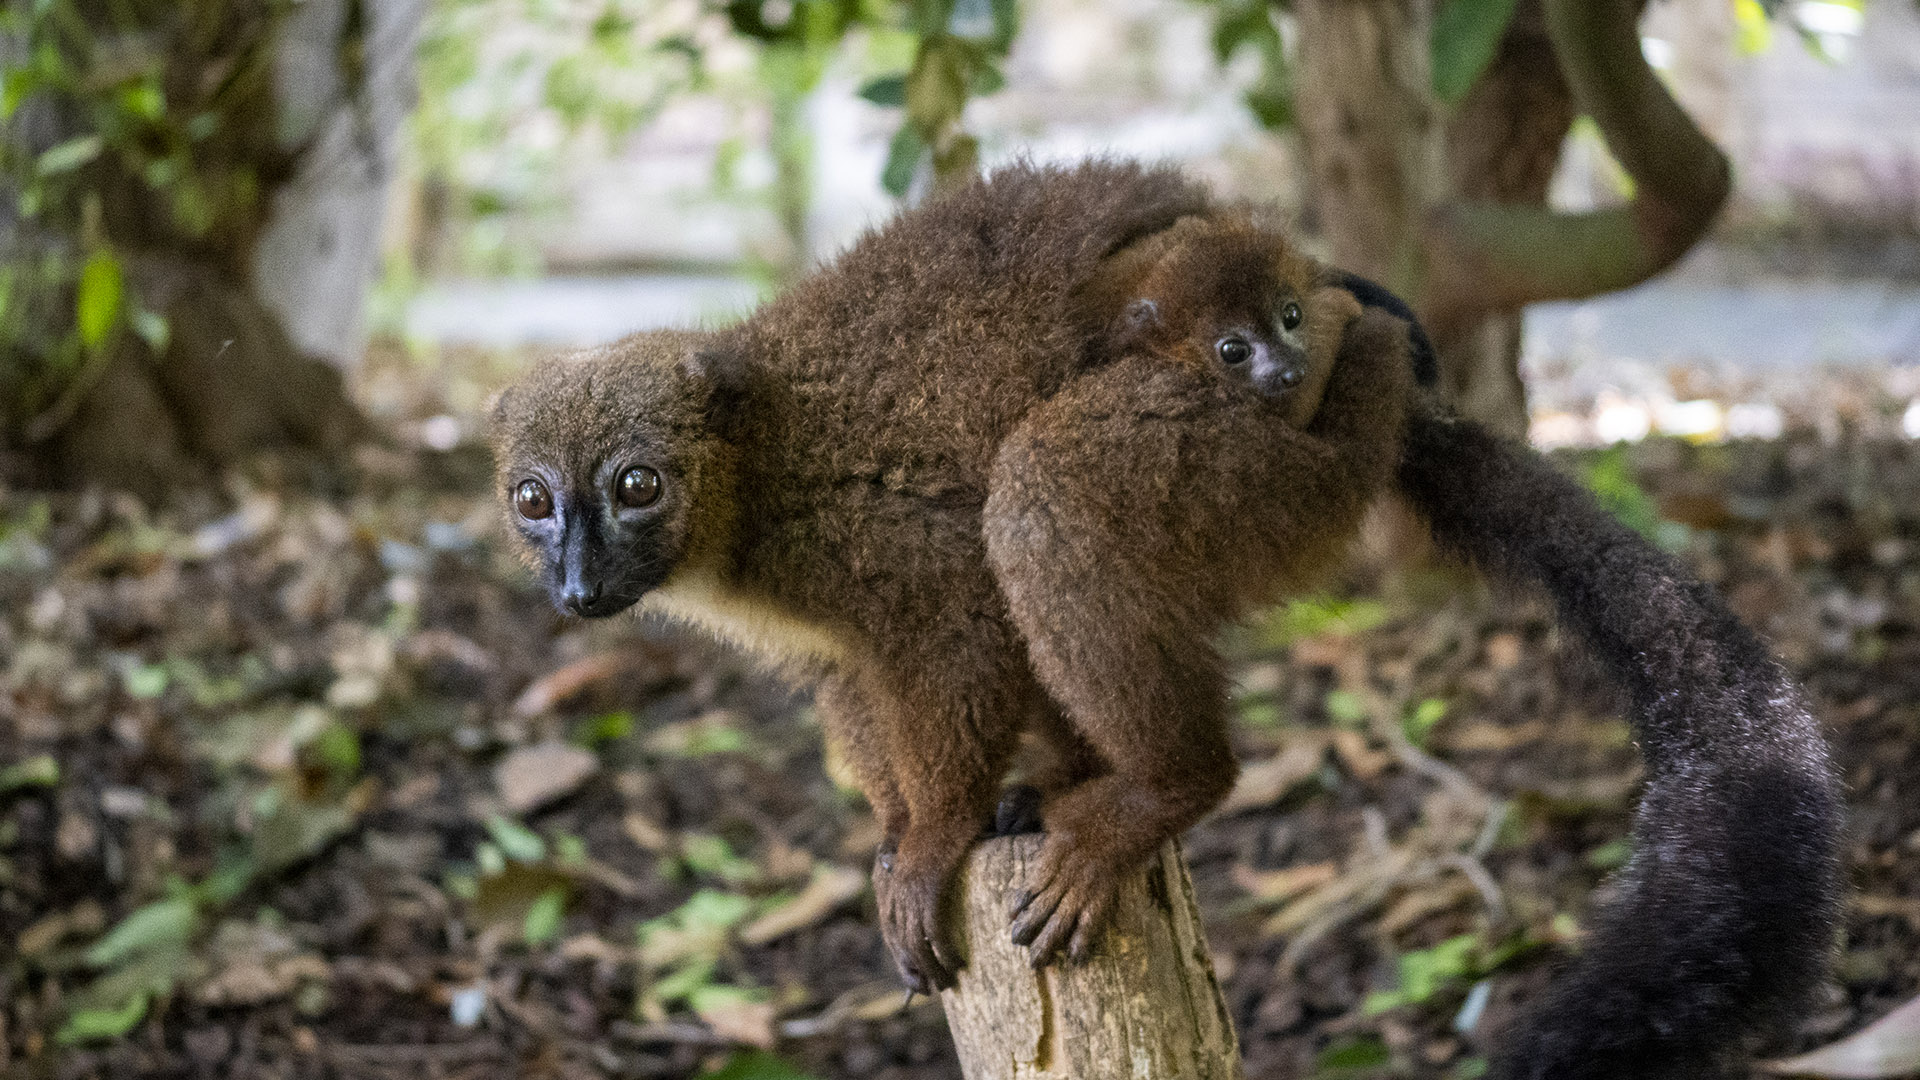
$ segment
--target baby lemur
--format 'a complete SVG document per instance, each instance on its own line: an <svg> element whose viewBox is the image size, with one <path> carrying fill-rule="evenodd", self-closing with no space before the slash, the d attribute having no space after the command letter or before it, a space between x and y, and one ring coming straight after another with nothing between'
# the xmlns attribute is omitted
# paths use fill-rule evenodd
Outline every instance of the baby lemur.
<svg viewBox="0 0 1920 1080"><path fill-rule="evenodd" d="M730 330L644 334L538 369L501 397L494 416L500 481L517 531L559 606L589 616L642 606L709 626L814 685L827 733L843 748L886 831L874 878L885 942L910 987L950 986L959 958L940 922L940 901L987 820L1022 732L1045 742L1043 863L1015 907L1013 933L1037 962L1092 949L1118 880L1224 797L1234 778L1223 671L1209 642L1225 620L1309 582L1343 552L1372 500L1396 491L1430 519L1442 543L1488 568L1543 586L1629 687L1649 773L1631 859L1580 960L1495 1059L1495 1077L1710 1076L1816 979L1833 922L1838 801L1817 730L1790 681L1713 596L1531 453L1448 417L1414 382L1431 383L1433 353L1397 298L1297 255L1283 232L1258 226L1171 171L1100 162L1066 170L1018 165L910 210Z"/></svg>

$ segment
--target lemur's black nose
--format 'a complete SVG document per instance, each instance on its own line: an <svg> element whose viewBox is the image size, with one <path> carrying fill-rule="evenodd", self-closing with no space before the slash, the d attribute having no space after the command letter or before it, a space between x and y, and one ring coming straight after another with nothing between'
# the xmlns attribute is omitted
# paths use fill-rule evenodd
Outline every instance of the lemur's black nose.
<svg viewBox="0 0 1920 1080"><path fill-rule="evenodd" d="M589 615L602 596L602 585L597 582L589 584L576 581L568 584L563 592L562 603L567 610L574 614L584 616Z"/></svg>

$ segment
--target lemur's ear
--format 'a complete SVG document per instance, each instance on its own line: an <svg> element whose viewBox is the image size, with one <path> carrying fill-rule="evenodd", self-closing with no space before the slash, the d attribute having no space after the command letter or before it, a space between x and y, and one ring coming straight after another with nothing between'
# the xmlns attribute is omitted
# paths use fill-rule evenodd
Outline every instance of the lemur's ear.
<svg viewBox="0 0 1920 1080"><path fill-rule="evenodd" d="M682 369L693 385L697 394L702 395L709 422L716 430L724 434L737 416L746 392L747 374L744 358L735 350L708 345L691 351L682 363Z"/></svg>
<svg viewBox="0 0 1920 1080"><path fill-rule="evenodd" d="M1128 305L1123 315L1123 332L1136 333L1148 332L1159 327L1162 321L1158 304L1153 299L1141 298L1133 301Z"/></svg>
<svg viewBox="0 0 1920 1080"><path fill-rule="evenodd" d="M1150 298L1138 298L1129 302L1104 336L1107 346L1117 352L1148 346L1165 326L1159 304Z"/></svg>
<svg viewBox="0 0 1920 1080"><path fill-rule="evenodd" d="M514 396L513 388L509 387L496 392L487 409L491 421L495 426L503 424L509 408L509 402Z"/></svg>
<svg viewBox="0 0 1920 1080"><path fill-rule="evenodd" d="M1379 284L1351 273L1339 271L1334 274L1334 283L1350 292L1366 307L1378 307L1408 323L1414 376L1417 384L1428 389L1436 386L1438 381L1438 361L1436 352L1417 316L1406 302Z"/></svg>

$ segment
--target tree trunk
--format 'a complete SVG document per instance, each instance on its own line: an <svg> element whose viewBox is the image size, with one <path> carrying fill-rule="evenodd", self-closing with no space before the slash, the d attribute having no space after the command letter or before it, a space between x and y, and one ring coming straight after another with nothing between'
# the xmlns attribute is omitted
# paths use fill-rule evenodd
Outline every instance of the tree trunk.
<svg viewBox="0 0 1920 1080"><path fill-rule="evenodd" d="M1110 927L1089 960L1032 970L1025 950L1012 944L1008 930L1008 897L1028 884L1028 869L1038 861L1042 836L1019 836L986 841L975 848L965 870L961 942L968 958L956 988L941 994L966 1080L1235 1080L1242 1075L1233 1028L1212 969L1189 878L1177 842L1168 842L1150 864L1122 886Z"/></svg>
<svg viewBox="0 0 1920 1080"><path fill-rule="evenodd" d="M1298 104L1318 207L1334 259L1401 292L1421 314L1441 350L1445 388L1461 412L1514 435L1525 431L1518 314L1527 303L1597 295L1639 283L1669 267L1706 232L1731 188L1727 161L1674 100L1642 56L1637 26L1646 0L1521 0L1491 60L1447 125L1443 158L1428 70L1431 26L1424 0L1303 0L1296 4L1301 74ZM1590 114L1636 188L1631 205L1580 214L1551 212L1544 197L1574 112Z"/></svg>
<svg viewBox="0 0 1920 1080"><path fill-rule="evenodd" d="M1575 114L1574 102L1556 61L1539 0L1521 0L1490 64L1445 125L1449 195L1478 202L1546 207L1550 183ZM1436 345L1441 364L1442 391L1462 414L1510 437L1525 437L1528 419L1524 387L1519 371L1522 342L1522 313L1508 311L1489 314L1441 336Z"/></svg>
<svg viewBox="0 0 1920 1080"><path fill-rule="evenodd" d="M286 453L314 479L334 475L341 452L368 431L342 379L365 349L364 296L378 268L378 238L402 122L413 101L413 58L425 0L313 0L281 10L250 0L196 6L184 19L170 0L137 0L102 9L93 23L156 51L170 112L217 111L217 136L195 146L212 224L184 225L170 191L149 189L102 154L85 175L103 212L86 228L85 247L103 244L125 269L129 305L164 318L165 338L135 335L126 317L76 372L38 369L54 388L22 412L12 401L13 431L0 431L0 447L23 451L28 478L68 485L96 483L149 494L204 482L210 474L266 450ZM70 102L41 106L30 99L28 110L55 120L53 131L9 132L33 153L88 130L74 127L88 112ZM33 243L82 251L83 238L48 231L74 222L48 219ZM235 72L227 82L206 79L208 69ZM71 294L50 310L72 312Z"/></svg>
<svg viewBox="0 0 1920 1080"><path fill-rule="evenodd" d="M1294 6L1299 33L1295 107L1308 163L1312 204L1336 264L1373 279L1416 302L1423 291L1426 263L1418 240L1426 214L1444 196L1441 130L1432 94L1428 45L1432 18L1427 0L1302 0Z"/></svg>
<svg viewBox="0 0 1920 1080"><path fill-rule="evenodd" d="M1335 263L1380 281L1420 307L1431 271L1422 239L1428 214L1444 201L1461 196L1493 202L1519 201L1542 205L1571 115L1571 99L1558 72L1537 0L1523 2L1487 71L1445 122L1432 93L1430 59L1431 5L1423 0L1307 0L1296 5L1300 31L1298 108L1313 184L1313 200ZM1462 414L1510 435L1525 435L1525 394L1518 368L1521 346L1521 316L1515 311L1495 313L1437 333L1443 393Z"/></svg>
<svg viewBox="0 0 1920 1080"><path fill-rule="evenodd" d="M399 170L401 126L415 103L415 58L426 7L425 0L304 0L287 19L275 51L275 90L282 116L279 126L281 149L300 152L295 174L273 194L267 224L254 250L251 288L280 320L293 345L346 371L356 367L368 341L364 315L366 293L379 271L381 233L392 179Z"/></svg>

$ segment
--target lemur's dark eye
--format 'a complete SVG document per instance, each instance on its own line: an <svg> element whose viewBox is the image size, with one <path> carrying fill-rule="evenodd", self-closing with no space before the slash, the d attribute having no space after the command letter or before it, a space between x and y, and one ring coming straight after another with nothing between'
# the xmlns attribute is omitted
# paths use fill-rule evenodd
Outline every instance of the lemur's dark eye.
<svg viewBox="0 0 1920 1080"><path fill-rule="evenodd" d="M1254 350L1251 344L1242 338L1236 336L1223 339L1216 344L1217 355L1227 365L1236 365L1247 362L1253 355Z"/></svg>
<svg viewBox="0 0 1920 1080"><path fill-rule="evenodd" d="M1281 322L1284 329L1289 330L1295 329L1302 323L1304 316L1302 309L1298 303L1289 301L1281 308Z"/></svg>
<svg viewBox="0 0 1920 1080"><path fill-rule="evenodd" d="M651 505L659 499L663 486L659 472L644 466L629 469L620 475L616 484L616 495L620 505L629 508L641 508Z"/></svg>
<svg viewBox="0 0 1920 1080"><path fill-rule="evenodd" d="M546 486L538 480L529 479L521 482L515 490L515 508L521 516L529 520L540 520L551 516L553 509L551 496Z"/></svg>

